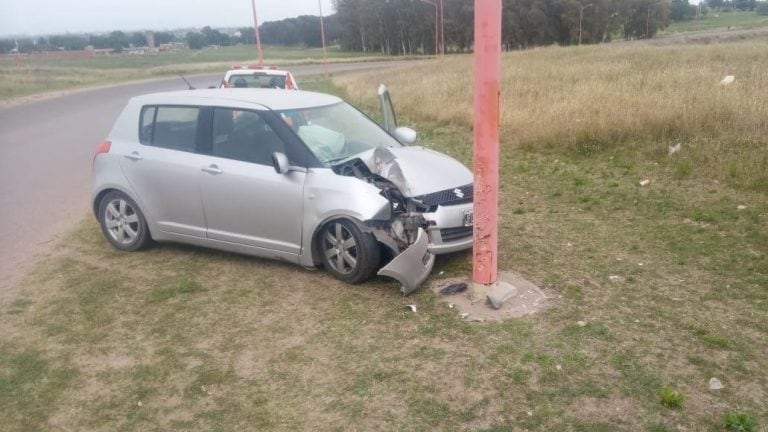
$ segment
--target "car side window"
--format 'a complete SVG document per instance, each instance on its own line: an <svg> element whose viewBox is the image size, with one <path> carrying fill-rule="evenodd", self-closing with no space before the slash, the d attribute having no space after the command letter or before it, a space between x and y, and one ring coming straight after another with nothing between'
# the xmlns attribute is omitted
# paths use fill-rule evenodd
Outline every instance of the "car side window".
<svg viewBox="0 0 768 432"><path fill-rule="evenodd" d="M142 144L189 152L194 152L196 147L198 120L200 109L196 107L164 106L147 106L142 109L139 137Z"/></svg>
<svg viewBox="0 0 768 432"><path fill-rule="evenodd" d="M155 114L158 109L154 106L146 106L142 108L141 116L139 133L139 137L140 143L147 145L151 145L152 141L152 137L154 128Z"/></svg>
<svg viewBox="0 0 768 432"><path fill-rule="evenodd" d="M223 108L215 108L213 115L211 154L214 156L258 164L272 166L272 153L277 152L286 153L285 144L259 113L252 111Z"/></svg>

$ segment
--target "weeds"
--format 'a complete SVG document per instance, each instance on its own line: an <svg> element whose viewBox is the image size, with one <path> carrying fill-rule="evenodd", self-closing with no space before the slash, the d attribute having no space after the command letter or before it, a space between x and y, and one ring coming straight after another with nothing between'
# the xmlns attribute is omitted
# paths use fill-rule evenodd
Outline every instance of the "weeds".
<svg viewBox="0 0 768 432"><path fill-rule="evenodd" d="M673 388L669 387L663 387L659 392L660 400L661 404L669 408L678 409L682 407L685 397L683 393Z"/></svg>
<svg viewBox="0 0 768 432"><path fill-rule="evenodd" d="M724 415L723 420L723 424L726 430L730 431L747 432L757 432L757 422L754 417L747 413L736 411L734 412L730 412Z"/></svg>

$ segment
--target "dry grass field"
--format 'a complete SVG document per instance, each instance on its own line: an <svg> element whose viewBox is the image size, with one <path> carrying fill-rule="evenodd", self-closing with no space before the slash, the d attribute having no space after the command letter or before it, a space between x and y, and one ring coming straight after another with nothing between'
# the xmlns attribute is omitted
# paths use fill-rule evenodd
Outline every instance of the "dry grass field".
<svg viewBox="0 0 768 432"><path fill-rule="evenodd" d="M761 41L710 46L694 45L647 47L632 45L617 47L544 48L530 51L506 54L504 59L502 101L502 144L505 149L516 147L560 151L567 149L586 156L618 149L636 159L664 159L670 146L681 144L685 151L676 159L675 170L681 177L693 172L709 178L768 192L768 149L765 138L768 134L768 42ZM396 74L386 71L343 77L338 80L354 100L362 102L370 95L371 82L387 82L401 95L397 102L401 112L429 121L469 128L472 121L472 57L457 57L424 67L403 68ZM725 75L735 75L736 81L730 86L718 85Z"/></svg>
<svg viewBox="0 0 768 432"><path fill-rule="evenodd" d="M768 107L765 46L753 42L726 46L550 48L504 55L500 267L518 272L540 285L549 298L545 312L505 323L468 323L425 288L404 299L390 280L378 279L359 286L342 285L325 274L270 261L173 245L156 245L142 253L121 253L110 248L91 219L72 231L26 281L0 298L0 418L8 431L57 430L248 430L649 431L759 431L768 426L768 188L766 165ZM375 90L380 81L389 84L402 121L420 130L420 141L471 164L471 64L469 56L393 71L353 73L302 84L306 87L338 93L375 116ZM469 273L469 253L439 258L428 284ZM717 83L729 72L736 82L724 88ZM708 389L713 376L725 384L722 390ZM670 155L668 147L680 143L680 151ZM416 302L416 314L403 306Z"/></svg>
<svg viewBox="0 0 768 432"><path fill-rule="evenodd" d="M185 50L143 55L118 54L88 58L63 58L22 56L19 66L13 56L0 56L0 102L10 99L33 94L112 83L184 74L224 72L237 62L255 62L256 52L253 46L238 45L197 51ZM263 51L267 63L288 67L292 65L322 62L322 51L316 48L280 47L266 46ZM346 62L388 60L393 57L374 56L342 51L333 46L328 52L329 62Z"/></svg>

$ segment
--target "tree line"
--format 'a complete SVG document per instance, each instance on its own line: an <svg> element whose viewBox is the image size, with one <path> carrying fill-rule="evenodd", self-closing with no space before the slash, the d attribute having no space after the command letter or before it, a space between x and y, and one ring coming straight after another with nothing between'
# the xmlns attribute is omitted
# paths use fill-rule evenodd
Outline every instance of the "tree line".
<svg viewBox="0 0 768 432"><path fill-rule="evenodd" d="M265 22L259 26L261 43L272 45L301 45L311 47L318 47L322 45L320 25L320 17L306 15L277 21ZM225 46L241 44L255 44L255 36L253 27L240 27L232 36L206 26L199 32L190 32L185 35L188 46L192 49L201 49L207 46ZM325 31L326 42L332 44L337 40L338 30L336 16L324 17L323 23Z"/></svg>
<svg viewBox="0 0 768 432"><path fill-rule="evenodd" d="M606 42L617 36L628 40L650 38L672 21L689 20L707 13L707 6L698 7L690 4L688 0L503 0L502 19L502 39L505 49L519 49L552 44L568 45ZM435 7L427 1L411 0L335 0L340 45L349 50L379 52L387 54L404 54L433 53L435 49ZM465 51L471 48L473 33L473 0L443 0L445 51ZM734 10L752 10L767 7L754 0L707 0L709 7L725 11Z"/></svg>
<svg viewBox="0 0 768 432"><path fill-rule="evenodd" d="M552 44L569 45L607 42L613 38L636 39L650 38L672 21L692 20L712 9L724 12L756 10L758 14L768 14L768 2L752 0L706 0L706 5L691 5L688 0L503 0L502 19L502 43L506 50L521 49ZM429 2L421 0L334 0L336 14L324 18L326 43L340 45L343 50L382 53L392 55L431 54L435 52L435 7ZM104 35L62 35L45 37L0 40L0 53L12 52L18 44L19 52L62 50L80 50L90 46L94 48L110 48L118 52L126 48L146 45L145 33L114 31ZM301 45L311 47L321 47L320 20L319 16L301 16L277 21L266 22L259 26L261 43L276 45ZM473 36L474 2L470 0L443 0L445 52L463 52L471 49ZM206 25L201 31L188 32L178 38L171 32L154 32L156 44L183 41L192 49L201 49L205 47L255 43L253 27L241 27L231 35Z"/></svg>
<svg viewBox="0 0 768 432"><path fill-rule="evenodd" d="M0 53L9 53L16 49L17 43L19 53L64 50L68 51L77 50L82 50L88 47L92 47L96 49L113 49L116 53L131 47L146 46L146 32L133 32L113 31L108 34L98 35L93 34L89 35L66 34L66 35L43 36L36 38L0 39ZM154 32L155 45L176 41L172 32Z"/></svg>

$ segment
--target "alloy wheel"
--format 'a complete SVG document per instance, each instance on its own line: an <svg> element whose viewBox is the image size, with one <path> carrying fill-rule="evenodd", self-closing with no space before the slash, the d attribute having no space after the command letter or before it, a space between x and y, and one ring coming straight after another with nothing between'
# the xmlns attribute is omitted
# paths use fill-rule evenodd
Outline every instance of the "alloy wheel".
<svg viewBox="0 0 768 432"><path fill-rule="evenodd" d="M327 226L323 237L324 253L327 261L334 270L342 274L351 274L357 267L358 263L357 244L351 232L338 221Z"/></svg>
<svg viewBox="0 0 768 432"><path fill-rule="evenodd" d="M138 215L132 205L124 199L117 198L110 201L106 206L104 212L104 221L106 229L112 239L121 244L127 245L133 243L139 234L140 227Z"/></svg>

